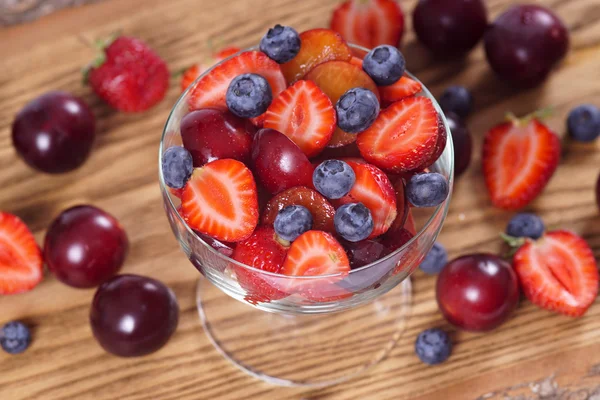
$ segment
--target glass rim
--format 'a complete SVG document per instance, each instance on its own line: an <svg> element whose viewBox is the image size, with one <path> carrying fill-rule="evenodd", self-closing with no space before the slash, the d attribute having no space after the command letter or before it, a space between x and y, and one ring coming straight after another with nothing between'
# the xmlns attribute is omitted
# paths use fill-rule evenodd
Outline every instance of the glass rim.
<svg viewBox="0 0 600 400"><path fill-rule="evenodd" d="M191 84L180 95L172 108L167 118L160 141L158 163L159 182L163 199L167 197L169 210L174 212L179 221L186 229L188 234L196 241L200 242L209 252L226 262L255 273L281 279L307 280L337 277L344 277L364 271L390 259L404 251L422 236L441 213L443 221L447 215L452 192L454 177L454 154L452 138L446 117L435 98L424 84L409 71L405 71L406 75L421 84L421 91L423 95L431 100L438 114L441 118L447 133L447 139L445 148L440 157L449 154L450 160L448 183L450 190L445 201L436 207L430 217L419 231L408 241L397 249L373 262L355 269L351 269L347 274L338 273L322 275L299 276L268 272L237 261L217 250L199 236L187 223L176 207L169 193L169 189L165 182L161 167L164 150L164 143L170 121L174 114L194 85L217 66L245 52L254 51L260 51L258 46L253 46L241 50L215 64L205 71ZM350 48L368 53L370 50L364 47L348 43Z"/></svg>

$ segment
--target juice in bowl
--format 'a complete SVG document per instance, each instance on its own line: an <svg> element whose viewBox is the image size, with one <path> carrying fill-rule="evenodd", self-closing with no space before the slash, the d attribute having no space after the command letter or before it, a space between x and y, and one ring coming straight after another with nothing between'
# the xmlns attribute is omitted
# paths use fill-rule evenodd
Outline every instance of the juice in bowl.
<svg viewBox="0 0 600 400"><path fill-rule="evenodd" d="M346 43L338 33L325 29L314 29L298 34L292 28L277 26L267 33L259 46L242 50L205 71L180 97L167 120L159 149L160 181L167 218L181 247L201 275L197 291L197 307L204 330L219 353L245 372L276 385L321 387L345 381L384 359L400 336L411 307L411 286L409 277L432 247L447 213L453 178L452 142L444 116L431 93L405 69L402 53L388 45L371 50Z"/></svg>

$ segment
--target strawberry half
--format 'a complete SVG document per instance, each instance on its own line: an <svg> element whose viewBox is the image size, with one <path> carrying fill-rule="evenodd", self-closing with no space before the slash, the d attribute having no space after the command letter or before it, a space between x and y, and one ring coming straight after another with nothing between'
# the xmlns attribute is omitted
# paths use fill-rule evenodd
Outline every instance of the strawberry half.
<svg viewBox="0 0 600 400"><path fill-rule="evenodd" d="M225 99L226 92L232 79L239 75L246 73L253 73L261 75L268 81L275 99L286 87L286 82L279 65L263 53L259 51L247 51L220 64L199 80L190 93L189 104L191 110L195 110L203 108L214 108L222 110L227 110Z"/></svg>
<svg viewBox="0 0 600 400"><path fill-rule="evenodd" d="M346 159L345 161L350 165L356 176L356 180L350 192L345 196L334 202L337 207L348 203L361 202L370 210L374 221L374 228L369 238L374 238L386 232L394 221L397 215L396 193L391 183L385 173L374 166L363 162Z"/></svg>
<svg viewBox="0 0 600 400"><path fill-rule="evenodd" d="M183 190L182 199L182 211L184 217L191 228L221 241L236 242L247 239L253 232L258 222L258 204L256 184L250 170L241 162L231 159L221 159L209 163L200 168L196 168Z"/></svg>
<svg viewBox="0 0 600 400"><path fill-rule="evenodd" d="M393 0L348 0L341 4L334 10L330 26L332 30L339 32L347 42L359 45L370 49L383 44L388 44L394 46L398 46L402 37L404 29L404 15L397 1Z"/></svg>
<svg viewBox="0 0 600 400"><path fill-rule="evenodd" d="M237 261L263 271L274 273L280 273L282 267L287 253L287 248L278 241L274 229L270 227L265 226L257 228L251 237L237 244L233 253L232 258ZM268 302L286 297L286 293L279 290L269 281L270 277L259 272L237 266L234 269L239 285L249 293L246 296L245 300L253 304L264 302Z"/></svg>
<svg viewBox="0 0 600 400"><path fill-rule="evenodd" d="M431 101L425 97L409 97L392 104L381 112L373 124L366 130L358 134L357 145L363 157L369 162L379 167L392 172L404 172L421 168L428 162L435 150L438 137L438 115Z"/></svg>
<svg viewBox="0 0 600 400"><path fill-rule="evenodd" d="M43 263L41 250L38 246L32 234L25 224L17 217L11 214L4 212L0 212L0 295L21 293L33 289L42 279L42 267Z"/></svg>
<svg viewBox="0 0 600 400"><path fill-rule="evenodd" d="M556 169L560 160L561 146L559 138L543 124L534 118L527 118L521 121L515 120L499 124L487 132L484 139L482 161L483 172L487 188L494 206L509 210L516 210L526 206L541 193Z"/></svg>
<svg viewBox="0 0 600 400"><path fill-rule="evenodd" d="M332 103L328 96L312 81L300 80L282 92L271 104L266 112L263 124L264 128L272 128L281 132L291 139L309 157L313 157L323 150L327 145L336 127L336 113Z"/></svg>
<svg viewBox="0 0 600 400"><path fill-rule="evenodd" d="M557 230L546 234L536 241L528 240L516 252L513 259L513 266L518 275L524 293L531 302L545 309L571 316L582 316L594 301L597 295L599 279L597 265L592 251L584 239L569 231Z"/></svg>
<svg viewBox="0 0 600 400"><path fill-rule="evenodd" d="M301 294L310 299L320 299L344 294L341 289L337 293L332 293L332 285L345 277L350 272L350 264L346 253L342 246L331 234L320 231L312 230L304 233L297 238L289 249L281 271L284 275L295 276L314 276L336 274L336 276L319 279L288 279L287 285L292 292Z"/></svg>
<svg viewBox="0 0 600 400"><path fill-rule="evenodd" d="M402 76L398 81L391 85L378 87L379 92L382 104L384 107L392 103L414 95L418 93L422 90L422 86L420 82L414 80L406 76Z"/></svg>
<svg viewBox="0 0 600 400"><path fill-rule="evenodd" d="M240 51L241 49L235 46L227 47L216 53L209 59L200 64L195 64L191 66L185 70L182 76L181 83L181 87L182 93L190 85L203 73L215 64L232 55Z"/></svg>

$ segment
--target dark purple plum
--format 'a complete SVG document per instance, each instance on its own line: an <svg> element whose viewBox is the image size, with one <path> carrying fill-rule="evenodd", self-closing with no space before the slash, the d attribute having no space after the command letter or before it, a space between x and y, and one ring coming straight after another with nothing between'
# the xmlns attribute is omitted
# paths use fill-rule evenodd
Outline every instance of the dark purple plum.
<svg viewBox="0 0 600 400"><path fill-rule="evenodd" d="M16 116L12 126L12 141L17 152L26 163L37 170L48 173L64 173L75 169L82 165L89 156L95 137L95 117L83 100L64 92L54 91L45 94L29 102Z"/></svg>
<svg viewBox="0 0 600 400"><path fill-rule="evenodd" d="M445 57L458 56L462 55L470 50L477 44L484 34L487 24L487 11L483 0L419 0L413 14L413 25L418 38L422 43L436 55Z"/></svg>
<svg viewBox="0 0 600 400"><path fill-rule="evenodd" d="M540 85L548 76L554 66L565 57L569 47L569 33L562 21L550 9L537 5L520 5L512 7L496 18L485 33L484 40L486 53L489 64L499 77L519 87L528 88Z"/></svg>
<svg viewBox="0 0 600 400"><path fill-rule="evenodd" d="M175 295L167 286L156 280L142 276L126 274L117 276L101 285L97 290L92 303L90 313L90 322L92 331L99 344L108 352L121 357L133 357L146 355L155 352L166 344L176 329L179 317L179 309Z"/></svg>

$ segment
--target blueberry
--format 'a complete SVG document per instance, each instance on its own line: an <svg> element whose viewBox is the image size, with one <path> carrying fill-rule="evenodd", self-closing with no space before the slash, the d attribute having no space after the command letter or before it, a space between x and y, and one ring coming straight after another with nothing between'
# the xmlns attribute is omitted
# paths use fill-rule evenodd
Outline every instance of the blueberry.
<svg viewBox="0 0 600 400"><path fill-rule="evenodd" d="M339 160L326 160L317 166L314 171L313 176L313 183L317 191L329 199L338 199L349 193L356 180L355 174L351 167L346 162Z"/></svg>
<svg viewBox="0 0 600 400"><path fill-rule="evenodd" d="M405 59L401 52L395 47L388 45L380 45L370 51L363 60L363 69L373 80L378 86L386 86L394 84L401 78L405 71Z"/></svg>
<svg viewBox="0 0 600 400"><path fill-rule="evenodd" d="M465 87L456 85L457 86L450 86L444 91L439 100L440 106L444 112L453 112L462 118L466 118L473 108L473 97L469 90Z"/></svg>
<svg viewBox="0 0 600 400"><path fill-rule="evenodd" d="M600 109L592 104L583 104L573 109L569 114L567 121L568 132L573 139L583 142L590 142L596 139L600 134Z"/></svg>
<svg viewBox="0 0 600 400"><path fill-rule="evenodd" d="M337 209L334 218L334 225L337 232L341 237L351 242L358 242L367 238L372 233L374 226L374 222L370 210L361 203L350 203L344 205Z"/></svg>
<svg viewBox="0 0 600 400"><path fill-rule="evenodd" d="M439 242L435 242L433 246L419 266L421 270L427 274L432 275L438 274L444 267L448 261L448 255L446 250L444 246Z"/></svg>
<svg viewBox="0 0 600 400"><path fill-rule="evenodd" d="M270 58L280 64L288 62L298 54L301 46L301 41L298 32L290 27L277 24L266 33L261 40L260 45L260 50L266 54Z"/></svg>
<svg viewBox="0 0 600 400"><path fill-rule="evenodd" d="M534 239L540 238L543 234L545 230L545 226L541 218L534 214L530 213L519 213L512 218L509 222L506 229L506 234L515 237L526 237Z"/></svg>
<svg viewBox="0 0 600 400"><path fill-rule="evenodd" d="M7 353L16 354L24 352L29 346L31 342L31 334L29 328L21 322L13 321L4 325L0 330L0 345Z"/></svg>
<svg viewBox="0 0 600 400"><path fill-rule="evenodd" d="M227 106L232 113L242 118L251 118L256 117L264 113L272 101L272 90L267 80L260 75L247 73L235 77L231 82L226 93L226 102Z"/></svg>
<svg viewBox="0 0 600 400"><path fill-rule="evenodd" d="M433 207L442 203L448 197L449 189L448 180L442 175L438 173L423 173L419 174L413 175L406 186L406 194L409 201L414 207Z"/></svg>
<svg viewBox="0 0 600 400"><path fill-rule="evenodd" d="M312 213L305 207L298 205L291 205L285 207L279 211L274 222L274 229L278 236L287 241L293 241L303 233L311 229L313 221Z"/></svg>
<svg viewBox="0 0 600 400"><path fill-rule="evenodd" d="M431 365L439 364L445 361L450 356L452 345L449 336L443 331L439 329L429 329L420 333L417 338L415 344L415 351L420 360L425 363Z"/></svg>
<svg viewBox="0 0 600 400"><path fill-rule="evenodd" d="M169 187L178 189L183 188L193 171L193 160L191 154L184 148L180 146L174 146L168 148L164 153L162 159L162 171L165 182Z"/></svg>
<svg viewBox="0 0 600 400"><path fill-rule="evenodd" d="M374 93L367 89L361 88L353 88L344 93L337 102L335 106L337 117L337 125L344 131L348 133L358 133L364 131L374 122L378 115L380 110L380 105Z"/></svg>

